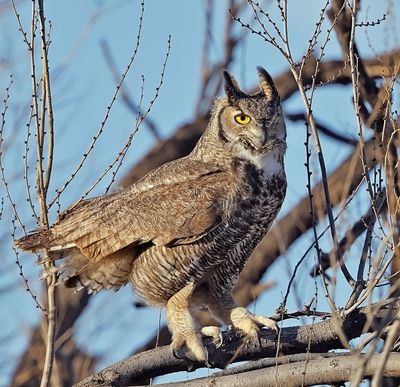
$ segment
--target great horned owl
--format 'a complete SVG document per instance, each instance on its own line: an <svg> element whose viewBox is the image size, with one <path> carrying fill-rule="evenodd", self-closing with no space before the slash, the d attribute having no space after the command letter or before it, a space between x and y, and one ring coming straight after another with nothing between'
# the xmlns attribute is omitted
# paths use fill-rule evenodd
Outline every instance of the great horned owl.
<svg viewBox="0 0 400 387"><path fill-rule="evenodd" d="M192 152L187 156L159 167L129 187L109 195L82 201L68 209L50 229L37 231L18 240L15 245L22 250L38 252L45 250L49 259L62 260L58 269L60 277L68 287L87 288L93 293L103 289L117 289L131 281L138 296L147 304L165 307L169 327L173 338L171 346L175 353L187 352L188 356L201 361L207 361L207 352L202 342L202 334L219 338L220 333L217 327L201 327L192 315L193 309L206 306L212 315L223 323L230 325L248 335L256 337L259 325L276 329L275 322L265 317L253 314L235 303L232 294L237 278L250 254L265 235L281 207L286 191L286 179L284 169L284 156L286 148L286 132L279 97L270 75L259 66L260 92L250 96L240 90L236 81L228 72L224 71L225 97L215 101L208 126Z"/></svg>

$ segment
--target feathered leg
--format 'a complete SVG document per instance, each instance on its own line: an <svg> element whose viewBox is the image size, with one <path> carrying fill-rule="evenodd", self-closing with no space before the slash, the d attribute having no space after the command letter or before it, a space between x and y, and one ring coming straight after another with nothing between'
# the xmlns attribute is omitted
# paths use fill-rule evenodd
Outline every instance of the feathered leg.
<svg viewBox="0 0 400 387"><path fill-rule="evenodd" d="M200 327L197 321L192 317L192 305L190 299L195 286L192 282L183 288L169 299L166 306L166 313L168 324L172 334L172 341L171 346L174 353L177 357L193 357L195 361L206 362L208 356L207 351L202 342L202 336L200 332ZM186 356L185 345L189 351L189 356Z"/></svg>

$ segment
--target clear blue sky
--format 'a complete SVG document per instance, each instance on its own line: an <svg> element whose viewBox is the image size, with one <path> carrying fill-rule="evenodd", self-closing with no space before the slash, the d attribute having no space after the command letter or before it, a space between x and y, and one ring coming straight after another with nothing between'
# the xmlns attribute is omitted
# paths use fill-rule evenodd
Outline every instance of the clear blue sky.
<svg viewBox="0 0 400 387"><path fill-rule="evenodd" d="M46 6L47 18L52 21L50 64L53 74L53 94L56 129L56 156L52 192L66 180L98 129L116 87L101 51L100 40L106 40L121 72L130 59L136 38L140 8L139 1L88 1L48 2ZM205 29L205 2L200 0L147 0L145 6L142 36L137 59L124 84L137 102L140 95L140 75L145 75L145 106L152 99L166 52L168 35L172 35L172 46L162 89L150 114L164 138L172 134L177 126L193 119L201 81L201 55ZM158 311L151 309L136 310L132 305L135 299L127 287L117 294L106 292L95 296L75 328L77 342L89 352L100 356L99 368L127 355L155 333L158 321ZM0 10L0 93L6 88L9 73L14 73L15 82L11 91L10 112L5 133L6 142L12 143L5 156L6 172L10 180L23 170L22 156L26 114L18 121L24 107L29 104L30 86L28 57L11 8L6 7ZM11 230L10 211L6 211L1 223L2 244L0 261L2 276L0 282L2 319L6 323L0 334L0 343L7 343L9 360L4 364L0 363L0 385L5 384L29 336L30 328L36 324L40 316L19 278L9 240ZM103 134L88 163L62 198L60 207L65 208L80 196L112 160L133 129L135 118L121 100L117 100ZM278 51L255 36L249 36L244 47L238 50L232 70L244 88L254 86L257 80L256 65L263 65L274 76L289 68ZM351 108L351 88L328 87L317 91L314 109L317 118L343 133L355 137L355 123ZM304 160L304 124L288 124L288 150L286 162L289 182L288 194L282 213L286 212L306 191ZM298 58L302 56L324 1L296 1L289 2L289 21L292 53ZM295 244L267 274L265 280L277 280L277 286L258 301L257 311L267 315L272 313L281 301L289 273L312 239ZM395 24L392 20L389 24L378 25L366 35L363 29L356 38L362 53L368 57L394 47L399 37ZM143 126L137 135L120 172L120 177L155 144L155 140ZM223 37L228 1L218 1L213 18L213 54L216 59L222 56ZM327 165L330 171L349 153L350 149L322 138ZM29 207L24 204L25 193L22 179L15 179L12 190L25 222L30 223ZM375 19L384 15L388 2L364 1L361 18ZM30 256L23 255L24 270L34 290L40 292L39 272ZM297 281L304 301L310 300L314 293L314 282L305 274ZM30 2L22 1L17 4L23 25L29 30ZM292 97L284 106L285 112L305 111L299 97ZM327 49L326 59L342 57L334 38ZM110 179L106 179L95 193L102 193ZM275 2L270 3L271 15L277 16ZM364 204L355 202L353 212L362 209ZM297 308L296 299L290 299L289 309ZM347 291L337 293L338 299L345 298ZM316 181L318 177L317 163L313 162ZM311 254L307 268L314 262ZM245 33L237 26L236 33ZM323 35L329 26L324 24ZM398 12L399 3L394 2Z"/></svg>

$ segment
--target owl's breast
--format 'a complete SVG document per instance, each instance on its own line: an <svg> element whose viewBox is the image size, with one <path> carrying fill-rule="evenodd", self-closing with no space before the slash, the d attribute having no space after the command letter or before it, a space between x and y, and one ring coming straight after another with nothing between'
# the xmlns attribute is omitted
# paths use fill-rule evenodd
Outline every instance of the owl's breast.
<svg viewBox="0 0 400 387"><path fill-rule="evenodd" d="M238 196L236 205L232 215L233 222L241 224L241 227L236 227L242 230L248 230L241 232L247 234L254 235L258 241L262 238L279 212L285 197L287 184L283 166L281 168L275 167L267 173L263 169L250 166L247 169L247 177L245 185L244 194ZM260 238L258 234L262 234Z"/></svg>
<svg viewBox="0 0 400 387"><path fill-rule="evenodd" d="M230 220L223 234L220 235L221 245L223 239L226 243L224 260L216 268L216 274L212 276L213 280L217 282L216 286L222 292L233 287L243 267L255 248L261 241L269 230L281 207L285 197L287 184L285 174L283 169L267 176L260 171L255 173L247 183L246 194L241 197L239 196Z"/></svg>
<svg viewBox="0 0 400 387"><path fill-rule="evenodd" d="M231 282L238 275L247 259L266 233L281 207L286 191L286 179L284 173L275 173L271 175L266 175L259 169L249 167L239 179L239 183L228 201L228 206L222 222L203 237L191 243L172 246L152 246L145 250L134 262L131 280L138 295L146 302L152 304L165 304L170 297L190 282L198 282L211 273L220 265L227 264L231 271Z"/></svg>

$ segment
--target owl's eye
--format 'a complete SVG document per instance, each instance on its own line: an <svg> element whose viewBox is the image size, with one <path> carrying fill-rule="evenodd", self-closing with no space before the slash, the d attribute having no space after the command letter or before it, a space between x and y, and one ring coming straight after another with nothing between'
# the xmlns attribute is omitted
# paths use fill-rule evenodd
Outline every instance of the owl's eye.
<svg viewBox="0 0 400 387"><path fill-rule="evenodd" d="M235 121L239 124L241 125L245 125L249 123L251 121L251 117L243 113L234 116Z"/></svg>

